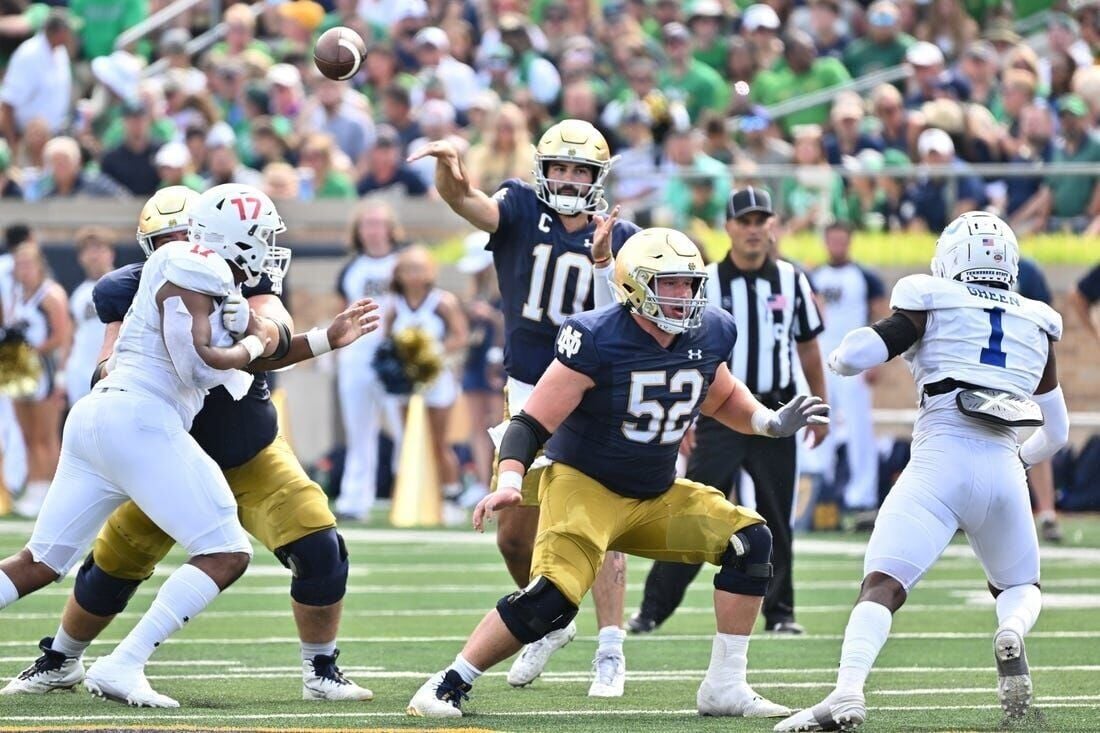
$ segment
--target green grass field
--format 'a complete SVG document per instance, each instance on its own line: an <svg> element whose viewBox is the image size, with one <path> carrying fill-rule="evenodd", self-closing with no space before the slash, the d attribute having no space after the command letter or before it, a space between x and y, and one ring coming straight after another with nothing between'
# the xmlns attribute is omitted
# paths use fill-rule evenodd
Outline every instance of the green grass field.
<svg viewBox="0 0 1100 733"><path fill-rule="evenodd" d="M342 669L376 693L372 703L334 704L301 701L298 646L288 608L288 573L260 548L247 575L157 653L148 670L154 687L181 700L180 710L133 710L94 698L82 689L39 697L0 697L0 730L113 729L164 730L458 729L528 731L769 731L773 722L699 718L694 711L695 691L708 662L712 629L710 574L705 572L689 592L683 608L657 634L626 640L628 675L625 697L613 701L586 698L596 623L588 601L578 617L581 635L552 659L546 674L527 689L513 690L504 681L504 665L477 683L464 720L447 723L405 717L407 699L428 675L451 661L477 620L510 586L492 539L467 531L417 532L355 527L345 529L353 565L340 644ZM1043 547L1045 609L1027 647L1037 695L1035 710L1025 720L1005 725L996 700L991 638L996 622L979 566L960 538L903 609L868 686L870 716L865 731L1100 731L1100 518L1070 519L1063 548ZM802 638L755 635L750 651L750 683L770 698L797 708L815 703L831 689L842 634L860 574L865 535L813 535L798 539L796 573L799 617L810 633ZM4 682L37 656L36 640L54 631L71 579L0 612L0 676ZM109 651L149 605L156 586L184 558L174 553L85 659ZM0 555L19 549L32 528L28 522L0 521ZM636 609L649 561L631 559L627 613Z"/></svg>

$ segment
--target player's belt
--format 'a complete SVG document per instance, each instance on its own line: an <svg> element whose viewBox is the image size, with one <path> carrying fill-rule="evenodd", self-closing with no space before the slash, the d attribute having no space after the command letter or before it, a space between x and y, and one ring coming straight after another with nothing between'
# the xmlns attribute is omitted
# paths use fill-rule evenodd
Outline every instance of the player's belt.
<svg viewBox="0 0 1100 733"><path fill-rule="evenodd" d="M924 385L922 389L924 395L929 396L936 396L943 395L958 389L984 389L981 386L951 378L948 378L929 384Z"/></svg>

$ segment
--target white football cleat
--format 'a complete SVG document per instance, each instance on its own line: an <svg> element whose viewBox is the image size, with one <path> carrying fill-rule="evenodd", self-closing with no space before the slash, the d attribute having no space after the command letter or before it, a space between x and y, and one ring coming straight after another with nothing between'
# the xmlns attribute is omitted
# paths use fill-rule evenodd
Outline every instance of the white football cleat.
<svg viewBox="0 0 1100 733"><path fill-rule="evenodd" d="M577 632L576 622L571 622L567 627L549 633L541 639L525 646L509 670L507 677L508 684L515 687L521 687L531 683L541 674L552 654L573 640Z"/></svg>
<svg viewBox="0 0 1100 733"><path fill-rule="evenodd" d="M841 693L834 690L821 702L811 708L804 709L777 724L772 731L783 733L803 731L849 731L859 727L866 720L867 714L864 696L860 693Z"/></svg>
<svg viewBox="0 0 1100 733"><path fill-rule="evenodd" d="M720 687L712 684L705 677L697 693L697 711L700 716L725 716L755 718L780 717L790 715L791 709L772 702L758 694L746 683L742 683Z"/></svg>
<svg viewBox="0 0 1100 733"><path fill-rule="evenodd" d="M592 664L595 676L588 692L588 697L623 697L626 673L624 656L620 653L601 654L598 652Z"/></svg>
<svg viewBox="0 0 1100 733"><path fill-rule="evenodd" d="M84 667L81 657L67 657L62 653L51 649L53 637L46 637L40 641L39 648L43 653L32 665L24 670L0 691L3 695L26 694L44 694L57 690L65 690L72 691L84 678Z"/></svg>
<svg viewBox="0 0 1100 733"><path fill-rule="evenodd" d="M467 699L471 685L464 682L455 670L445 670L437 673L421 686L411 699L406 709L408 715L416 717L459 717L463 715L461 708L462 701Z"/></svg>
<svg viewBox="0 0 1100 733"><path fill-rule="evenodd" d="M998 632L994 640L994 649L998 675L998 695L1002 707L1009 718L1019 718L1025 715L1030 706L1032 698L1032 683L1027 662L1023 639L1017 632L1006 629Z"/></svg>
<svg viewBox="0 0 1100 733"><path fill-rule="evenodd" d="M146 678L142 667L126 664L108 655L96 660L87 671L84 683L85 688L93 695L136 707L179 708L179 702L153 690Z"/></svg>
<svg viewBox="0 0 1100 733"><path fill-rule="evenodd" d="M333 656L317 655L310 661L303 660L303 685L302 696L304 700L350 701L369 701L373 699L373 692L358 685L345 677L336 664L336 660L339 655L339 649L335 649Z"/></svg>

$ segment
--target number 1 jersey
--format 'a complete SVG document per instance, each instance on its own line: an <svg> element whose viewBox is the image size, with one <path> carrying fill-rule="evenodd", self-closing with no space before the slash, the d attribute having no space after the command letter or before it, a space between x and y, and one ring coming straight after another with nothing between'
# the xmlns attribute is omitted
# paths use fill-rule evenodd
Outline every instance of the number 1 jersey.
<svg viewBox="0 0 1100 733"><path fill-rule="evenodd" d="M508 179L492 197L498 202L499 224L485 248L493 253L505 322L504 367L508 376L528 384L535 384L554 359L554 342L559 328L568 316L593 308L593 268L591 256L591 242L598 222L593 218L587 226L574 232L567 232L558 214L539 200L532 186L516 179ZM619 220L613 225L611 250L616 254L627 239L639 230L635 224Z"/></svg>
<svg viewBox="0 0 1100 733"><path fill-rule="evenodd" d="M570 368L588 376L596 383L546 443L546 457L578 469L617 494L633 498L651 498L667 492L675 478L675 467L680 441L696 416L719 366L727 360L736 340L736 325L730 313L717 309L706 309L701 326L678 335L666 349L638 325L628 309L617 304L566 319L556 343L556 358Z"/></svg>

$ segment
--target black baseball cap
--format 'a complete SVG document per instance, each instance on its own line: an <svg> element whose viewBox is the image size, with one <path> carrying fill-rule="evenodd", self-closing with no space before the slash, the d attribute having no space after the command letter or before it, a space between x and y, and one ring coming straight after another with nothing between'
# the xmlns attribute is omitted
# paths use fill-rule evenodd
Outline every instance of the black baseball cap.
<svg viewBox="0 0 1100 733"><path fill-rule="evenodd" d="M768 191L762 188L751 186L742 189L736 190L731 194L727 206L727 219L736 219L753 212L761 212L770 216L774 215L771 197Z"/></svg>

